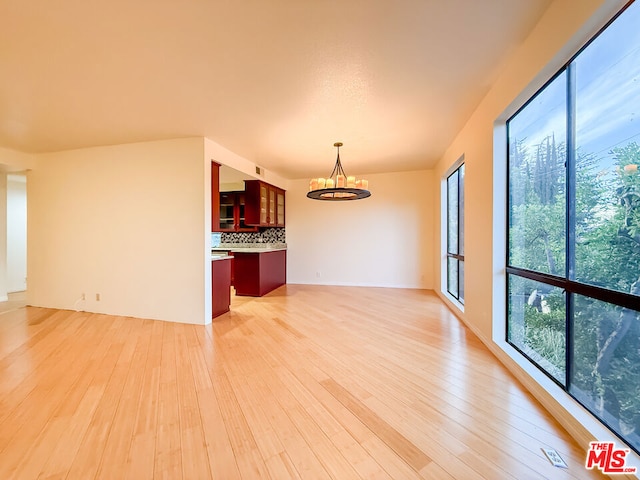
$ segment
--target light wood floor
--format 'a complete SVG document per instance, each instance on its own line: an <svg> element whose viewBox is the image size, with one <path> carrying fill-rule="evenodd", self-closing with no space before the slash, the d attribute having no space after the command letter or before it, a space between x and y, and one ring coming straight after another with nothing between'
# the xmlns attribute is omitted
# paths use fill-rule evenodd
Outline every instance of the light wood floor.
<svg viewBox="0 0 640 480"><path fill-rule="evenodd" d="M600 477L584 469L585 445L577 445L431 292L412 290L287 285L262 298L234 298L231 311L205 327L139 319L27 307L0 314L0 479L233 479L372 479L580 479ZM568 471L552 467L539 448L555 447L569 464Z"/></svg>
<svg viewBox="0 0 640 480"><path fill-rule="evenodd" d="M8 300L0 303L0 314L9 311L26 306L26 291L8 293Z"/></svg>

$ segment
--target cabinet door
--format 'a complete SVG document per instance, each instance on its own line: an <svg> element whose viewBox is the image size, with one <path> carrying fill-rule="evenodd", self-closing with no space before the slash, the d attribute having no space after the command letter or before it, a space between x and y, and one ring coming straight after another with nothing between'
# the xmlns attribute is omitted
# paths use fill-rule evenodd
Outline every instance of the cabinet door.
<svg viewBox="0 0 640 480"><path fill-rule="evenodd" d="M219 205L219 174L220 164L212 161L211 164L211 231L215 232L219 231L219 226L220 222L219 213L220 208Z"/></svg>
<svg viewBox="0 0 640 480"><path fill-rule="evenodd" d="M260 190L260 219L259 221L260 225L269 225L269 189L267 184L260 183L259 192Z"/></svg>
<svg viewBox="0 0 640 480"><path fill-rule="evenodd" d="M257 226L260 225L261 211L260 182L255 180L247 180L245 183L245 221L247 225Z"/></svg>
<svg viewBox="0 0 640 480"><path fill-rule="evenodd" d="M276 215L277 217L276 226L281 227L285 227L285 191L277 188L276 195Z"/></svg>
<svg viewBox="0 0 640 480"><path fill-rule="evenodd" d="M276 192L280 189L259 180L247 180L245 183L246 205L245 209L246 215L246 224L250 225L254 225L262 227L275 226L277 221L277 197Z"/></svg>
<svg viewBox="0 0 640 480"><path fill-rule="evenodd" d="M236 231L243 232L255 232L259 230L257 226L248 225L246 222L246 197L244 192L236 192Z"/></svg>
<svg viewBox="0 0 640 480"><path fill-rule="evenodd" d="M219 210L220 214L219 219L219 231L231 232L235 230L235 195L231 192L226 193L220 193L220 203Z"/></svg>
<svg viewBox="0 0 640 480"><path fill-rule="evenodd" d="M267 224L270 226L275 226L277 218L276 217L276 188L269 185L268 188L268 211Z"/></svg>

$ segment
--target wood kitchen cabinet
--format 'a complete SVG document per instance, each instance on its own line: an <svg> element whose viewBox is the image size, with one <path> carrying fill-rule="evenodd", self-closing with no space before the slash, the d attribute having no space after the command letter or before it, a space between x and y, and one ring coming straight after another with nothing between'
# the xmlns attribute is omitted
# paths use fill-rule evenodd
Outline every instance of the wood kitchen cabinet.
<svg viewBox="0 0 640 480"><path fill-rule="evenodd" d="M219 195L219 227L217 231L224 232L254 232L258 230L258 226L248 225L245 218L246 207L245 203L245 192L241 191L235 192L221 192Z"/></svg>
<svg viewBox="0 0 640 480"><path fill-rule="evenodd" d="M259 253L254 252L248 253L234 251L234 287L237 295L242 296L261 296L285 284L286 284L286 250L278 250Z"/></svg>
<svg viewBox="0 0 640 480"><path fill-rule="evenodd" d="M281 189L276 189L276 227L285 227L285 191Z"/></svg>
<svg viewBox="0 0 640 480"><path fill-rule="evenodd" d="M214 232L219 231L218 228L220 221L219 212L220 214L219 181L219 174L220 164L212 161L211 164L211 231Z"/></svg>
<svg viewBox="0 0 640 480"><path fill-rule="evenodd" d="M229 311L230 303L230 294L232 267L232 256L211 261L212 267L212 319Z"/></svg>
<svg viewBox="0 0 640 480"><path fill-rule="evenodd" d="M245 182L246 204L246 223L250 225L256 225L262 227L285 227L285 191L279 188L259 180L249 180Z"/></svg>

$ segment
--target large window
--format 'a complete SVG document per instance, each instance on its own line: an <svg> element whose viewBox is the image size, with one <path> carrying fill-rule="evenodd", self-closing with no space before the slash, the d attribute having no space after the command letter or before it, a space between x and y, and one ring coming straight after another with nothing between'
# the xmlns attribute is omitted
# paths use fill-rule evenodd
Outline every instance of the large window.
<svg viewBox="0 0 640 480"><path fill-rule="evenodd" d="M464 303L464 163L447 177L447 245L446 266L447 292L463 305Z"/></svg>
<svg viewBox="0 0 640 480"><path fill-rule="evenodd" d="M583 405L637 452L640 452L640 31L640 1L629 6L579 53L520 110L507 122L508 145L507 341Z"/></svg>

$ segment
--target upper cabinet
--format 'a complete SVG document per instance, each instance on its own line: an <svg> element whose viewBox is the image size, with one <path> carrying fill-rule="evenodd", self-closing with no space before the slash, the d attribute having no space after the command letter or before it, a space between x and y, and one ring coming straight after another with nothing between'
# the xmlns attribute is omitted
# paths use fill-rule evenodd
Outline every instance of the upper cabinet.
<svg viewBox="0 0 640 480"><path fill-rule="evenodd" d="M220 209L219 186L220 164L212 161L211 164L211 231L214 232L219 231L218 229L220 222Z"/></svg>
<svg viewBox="0 0 640 480"><path fill-rule="evenodd" d="M285 227L285 191L279 188L259 180L247 180L245 183L246 205L246 224L264 227Z"/></svg>
<svg viewBox="0 0 640 480"><path fill-rule="evenodd" d="M246 207L245 192L241 191L235 192L221 192L219 195L219 229L216 231L225 232L248 232L257 231L257 226L248 225L245 218Z"/></svg>
<svg viewBox="0 0 640 480"><path fill-rule="evenodd" d="M281 189L276 189L276 226L281 227L285 227L285 191Z"/></svg>

